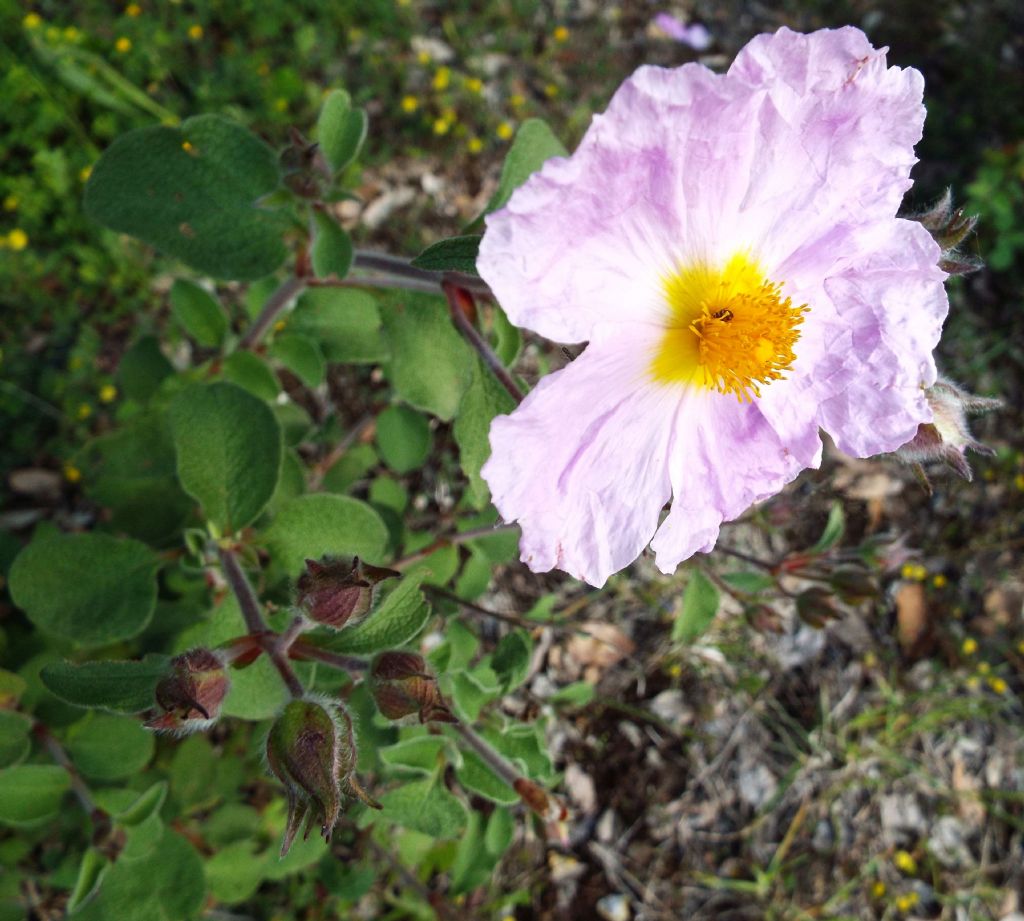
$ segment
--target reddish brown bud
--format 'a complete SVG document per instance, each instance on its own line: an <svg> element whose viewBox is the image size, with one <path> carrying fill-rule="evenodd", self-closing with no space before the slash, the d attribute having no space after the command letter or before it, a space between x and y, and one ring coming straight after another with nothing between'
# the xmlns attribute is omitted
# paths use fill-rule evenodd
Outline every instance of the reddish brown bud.
<svg viewBox="0 0 1024 921"><path fill-rule="evenodd" d="M398 572L366 564L358 559L348 560L324 558L320 561L306 560L306 568L298 580L298 603L313 621L340 631L351 620L354 624L369 611L373 604L374 588L379 582L400 576Z"/></svg>
<svg viewBox="0 0 1024 921"><path fill-rule="evenodd" d="M172 659L169 674L158 683L155 689L156 702L166 712L144 723L153 730L186 733L209 728L219 715L220 707L230 687L230 683L224 661L219 654L205 648L196 648Z"/></svg>
<svg viewBox="0 0 1024 921"><path fill-rule="evenodd" d="M520 777L514 783L514 789L524 803L537 815L546 822L556 822L564 820L567 816L567 811L563 803L558 799L550 795L540 786L526 778Z"/></svg>
<svg viewBox="0 0 1024 921"><path fill-rule="evenodd" d="M288 852L301 825L305 822L304 838L308 837L313 823L317 823L325 840L329 840L345 797L357 798L373 808L382 808L361 789L355 777L357 755L351 720L346 711L339 706L315 700L292 700L275 721L267 738L266 753L270 769L285 786L288 805L288 818L281 851L282 857Z"/></svg>
<svg viewBox="0 0 1024 921"><path fill-rule="evenodd" d="M824 588L814 587L801 592L796 599L797 614L804 623L816 628L821 628L830 620L837 616L830 592Z"/></svg>
<svg viewBox="0 0 1024 921"><path fill-rule="evenodd" d="M374 699L381 714L388 719L396 720L416 713L421 722L455 722L455 718L445 702L436 684L436 680L429 672L422 656L409 652L392 651L381 654L374 663L370 673L370 685Z"/></svg>
<svg viewBox="0 0 1024 921"><path fill-rule="evenodd" d="M878 592L878 585L867 570L859 566L851 565L837 567L830 575L829 583L839 597L849 603L856 603L877 596Z"/></svg>

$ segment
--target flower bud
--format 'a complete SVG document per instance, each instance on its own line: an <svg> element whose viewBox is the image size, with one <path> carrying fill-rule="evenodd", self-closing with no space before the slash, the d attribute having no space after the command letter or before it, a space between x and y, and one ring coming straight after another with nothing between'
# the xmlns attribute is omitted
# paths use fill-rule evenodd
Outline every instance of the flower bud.
<svg viewBox="0 0 1024 921"><path fill-rule="evenodd" d="M166 712L144 723L147 727L159 731L169 731L183 734L209 728L218 717L221 705L228 692L230 684L224 660L220 654L204 648L196 648L172 659L169 674L158 683L155 689L156 703Z"/></svg>
<svg viewBox="0 0 1024 921"><path fill-rule="evenodd" d="M878 596L878 585L869 572L861 566L851 565L843 565L836 568L829 576L829 584L839 597L844 601L850 603L857 603Z"/></svg>
<svg viewBox="0 0 1024 921"><path fill-rule="evenodd" d="M374 699L381 714L388 719L395 720L417 713L422 724L433 721L446 722L455 722L455 718L445 702L437 686L436 680L429 672L422 656L409 652L390 651L382 654L377 658L370 672L370 685Z"/></svg>
<svg viewBox="0 0 1024 921"><path fill-rule="evenodd" d="M801 592L796 599L796 606L797 614L802 621L812 627L823 628L828 621L837 617L837 612L831 600L832 596L828 590L818 587L814 587Z"/></svg>
<svg viewBox="0 0 1024 921"><path fill-rule="evenodd" d="M268 736L266 749L269 768L285 786L288 809L287 824L281 851L282 856L287 854L301 825L305 822L304 839L308 836L314 822L319 824L323 837L329 841L345 797L357 798L376 809L381 807L360 788L354 774L357 758L351 719L341 707L313 700L292 700L275 721Z"/></svg>
<svg viewBox="0 0 1024 921"><path fill-rule="evenodd" d="M947 189L943 196L929 209L915 218L920 223L929 231L941 250L939 267L950 275L959 275L971 273L983 267L983 262L977 258L959 251L958 247L973 230L978 220L977 216L965 214L964 208L953 208L951 190Z"/></svg>
<svg viewBox="0 0 1024 921"><path fill-rule="evenodd" d="M355 623L372 608L374 588L380 581L400 576L398 572L366 564L357 558L351 560L325 558L320 561L306 560L306 568L298 580L298 603L312 620L336 630L342 629L350 620Z"/></svg>
<svg viewBox="0 0 1024 921"><path fill-rule="evenodd" d="M915 437L896 451L896 456L906 462L918 465L936 460L949 467L969 482L973 475L965 456L967 449L990 457L995 452L974 440L967 423L967 416L991 411L1003 405L1000 400L975 396L963 390L948 380L941 379L925 393L933 414L933 422L921 424Z"/></svg>

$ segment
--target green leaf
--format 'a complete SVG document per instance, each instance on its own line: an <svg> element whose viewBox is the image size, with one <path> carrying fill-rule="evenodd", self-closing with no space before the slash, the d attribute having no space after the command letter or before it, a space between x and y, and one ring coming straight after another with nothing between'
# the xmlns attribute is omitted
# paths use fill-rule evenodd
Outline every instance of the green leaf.
<svg viewBox="0 0 1024 921"><path fill-rule="evenodd" d="M492 812L485 831L484 842L487 851L496 858L503 856L513 841L516 825L515 820L510 810L499 808Z"/></svg>
<svg viewBox="0 0 1024 921"><path fill-rule="evenodd" d="M158 781L152 785L140 795L126 808L115 814L114 818L122 825L131 827L141 824L159 811L165 801L168 790L168 785L166 781Z"/></svg>
<svg viewBox="0 0 1024 921"><path fill-rule="evenodd" d="M456 776L459 782L466 790L499 804L510 805L519 802L519 797L512 787L496 775L490 767L474 751L464 750L462 754L462 765L456 768Z"/></svg>
<svg viewBox="0 0 1024 921"><path fill-rule="evenodd" d="M463 396L453 428L453 434L460 451L460 464L469 481L469 494L475 505L480 508L489 501L489 489L479 472L490 455L489 430L495 416L512 412L516 405L515 401L478 359L473 364L472 379Z"/></svg>
<svg viewBox="0 0 1024 921"><path fill-rule="evenodd" d="M123 779L141 771L153 756L155 743L153 734L145 729L136 719L124 716L100 714L83 719L68 732L67 750L77 769L85 776L97 780L109 781Z"/></svg>
<svg viewBox="0 0 1024 921"><path fill-rule="evenodd" d="M498 677L505 694L515 690L526 678L529 672L532 650L532 643L528 634L525 630L517 628L504 636L495 648L491 658L491 666Z"/></svg>
<svg viewBox="0 0 1024 921"><path fill-rule="evenodd" d="M495 304L492 308L492 335L494 343L494 351L502 363L507 367L511 367L518 358L522 345L522 334L518 327L512 324L503 310Z"/></svg>
<svg viewBox="0 0 1024 921"><path fill-rule="evenodd" d="M699 637L709 626L718 610L720 598L718 590L712 582L699 570L694 569L683 593L680 612L672 627L672 641L690 643Z"/></svg>
<svg viewBox="0 0 1024 921"><path fill-rule="evenodd" d="M192 385L177 396L170 407L171 424L177 455L178 476L185 490L202 505L205 515L226 535L251 523L268 503L276 488L282 464L282 434L279 424L266 404L241 388L228 383Z"/></svg>
<svg viewBox="0 0 1024 921"><path fill-rule="evenodd" d="M64 661L48 663L41 670L40 677L45 687L62 700L75 706L104 709L119 713L138 713L154 705L156 684L167 674L169 660L165 656L151 655L140 661L123 661L117 660L95 661L78 664Z"/></svg>
<svg viewBox="0 0 1024 921"><path fill-rule="evenodd" d="M0 668L0 709L6 709L16 706L27 687L26 680L14 673Z"/></svg>
<svg viewBox="0 0 1024 921"><path fill-rule="evenodd" d="M31 827L42 823L56 815L59 809L64 793L70 789L70 776L64 769L55 765L38 765L33 764L15 766L0 770L0 824L16 827Z"/></svg>
<svg viewBox="0 0 1024 921"><path fill-rule="evenodd" d="M458 835L465 826L467 818L465 806L447 790L430 777L423 780L408 782L382 795L380 801L383 807L382 817L404 827L419 831L434 838L452 838Z"/></svg>
<svg viewBox="0 0 1024 921"><path fill-rule="evenodd" d="M297 578L303 569L306 558L318 559L323 555L356 556L374 563L383 563L388 536L386 527L377 512L364 502L345 496L329 494L311 494L298 497L282 507L265 535L267 545L274 561L292 578Z"/></svg>
<svg viewBox="0 0 1024 921"><path fill-rule="evenodd" d="M483 884L493 869L494 862L483 844L483 820L479 812L472 808L468 813L468 824L465 832L461 835L450 871L451 881L450 896L457 896L470 891Z"/></svg>
<svg viewBox="0 0 1024 921"><path fill-rule="evenodd" d="M205 862L205 872L211 895L217 902L230 905L238 904L247 900L253 895L263 880L265 861L259 859L256 854L256 843L251 840L233 842L217 852Z"/></svg>
<svg viewBox="0 0 1024 921"><path fill-rule="evenodd" d="M289 320L289 330L307 335L318 343L328 362L374 364L386 360L390 354L381 329L381 318L376 299L365 292L341 288L310 288L302 294Z"/></svg>
<svg viewBox="0 0 1024 921"><path fill-rule="evenodd" d="M422 466L428 458L432 441L428 420L421 414L404 406L390 406L378 416L376 424L376 436L381 458L391 469L400 474L408 473Z"/></svg>
<svg viewBox="0 0 1024 921"><path fill-rule="evenodd" d="M776 579L767 573L748 571L724 573L720 576L726 584L740 592L750 594L755 594L775 589L777 585Z"/></svg>
<svg viewBox="0 0 1024 921"><path fill-rule="evenodd" d="M311 254L311 260L315 275L319 278L335 275L340 278L344 278L350 270L353 258L353 246L349 236L327 213L317 210L313 212L315 231Z"/></svg>
<svg viewBox="0 0 1024 921"><path fill-rule="evenodd" d="M142 336L122 356L117 372L120 387L125 397L145 404L158 389L163 380L174 373L173 366L160 349L159 342L155 336Z"/></svg>
<svg viewBox="0 0 1024 921"><path fill-rule="evenodd" d="M583 707L590 703L595 697L595 688L590 682L578 681L570 684L560 689L547 698L547 702L556 706L560 705L576 707Z"/></svg>
<svg viewBox="0 0 1024 921"><path fill-rule="evenodd" d="M428 735L405 739L393 745L381 748L378 753L383 763L395 767L420 775L435 776L445 761L443 755L449 744L445 737Z"/></svg>
<svg viewBox="0 0 1024 921"><path fill-rule="evenodd" d="M464 671L451 676L452 688L451 697L457 713L463 719L469 722L475 721L484 706L501 696L502 690L500 681L494 671L486 665L481 665L470 671Z"/></svg>
<svg viewBox="0 0 1024 921"><path fill-rule="evenodd" d="M0 709L0 768L9 767L23 760L30 750L30 741L29 736L31 725L29 718L19 713Z"/></svg>
<svg viewBox="0 0 1024 921"><path fill-rule="evenodd" d="M121 136L107 149L93 169L85 191L85 209L92 218L119 232L130 234L183 261L202 273L225 279L254 279L270 274L283 263L286 253L282 238L288 219L280 212L262 210L255 203L278 187L280 178L275 153L243 126L216 116L206 115L187 120L181 127L154 126L135 130Z"/></svg>
<svg viewBox="0 0 1024 921"><path fill-rule="evenodd" d="M361 109L352 109L349 94L343 90L337 89L329 93L323 104L317 124L319 144L328 163L335 172L340 171L357 157L366 137L368 124L365 111Z"/></svg>
<svg viewBox="0 0 1024 921"><path fill-rule="evenodd" d="M323 645L333 651L346 654L363 655L403 646L420 633L430 618L431 610L420 589L421 577L406 575L382 602L378 608L359 624L341 631L333 636Z"/></svg>
<svg viewBox="0 0 1024 921"><path fill-rule="evenodd" d="M154 609L157 589L155 575L160 561L146 546L134 540L114 538L103 534L43 535L32 541L15 560L10 573L10 591L15 602L38 629L73 641L82 646L97 646L135 637L148 625Z"/></svg>
<svg viewBox="0 0 1024 921"><path fill-rule="evenodd" d="M225 379L243 388L259 399L269 401L275 400L281 391L280 383L274 373L263 359L248 350L240 350L233 353L223 362L223 374Z"/></svg>
<svg viewBox="0 0 1024 921"><path fill-rule="evenodd" d="M270 355L291 371L304 383L310 387L318 387L323 381L326 374L326 362L317 342L307 336L293 333L286 333L275 337L269 351Z"/></svg>
<svg viewBox="0 0 1024 921"><path fill-rule="evenodd" d="M534 780L549 781L553 776L552 762L543 741L543 726L537 722L529 724L511 723L501 731L491 729L483 731L482 736L497 750L518 765L527 776Z"/></svg>
<svg viewBox="0 0 1024 921"><path fill-rule="evenodd" d="M202 904L206 889L202 861L189 843L170 829L163 829L158 839L141 856L131 857L126 850L108 870L95 894L86 900L69 918L79 921L187 921L196 917Z"/></svg>
<svg viewBox="0 0 1024 921"><path fill-rule="evenodd" d="M413 407L429 412L446 421L452 420L458 410L462 397L472 378L475 356L451 324L445 302L432 296L404 292L381 307L384 328L391 355L388 373L397 395Z"/></svg>
<svg viewBox="0 0 1024 921"><path fill-rule="evenodd" d="M174 445L168 420L163 413L148 411L132 417L114 431L91 440L81 452L80 463L86 471L84 490L90 498L111 511L110 526L147 542L158 543L179 532L195 505L178 482Z"/></svg>
<svg viewBox="0 0 1024 921"><path fill-rule="evenodd" d="M426 270L439 272L454 271L477 276L476 262L481 239L481 235L467 235L448 238L431 245L421 252L411 263L415 267Z"/></svg>
<svg viewBox="0 0 1024 921"><path fill-rule="evenodd" d="M108 866L108 860L94 847L90 847L84 852L73 891L65 907L66 912L70 914L95 890L104 872Z"/></svg>
<svg viewBox="0 0 1024 921"><path fill-rule="evenodd" d="M187 334L193 338L199 345L209 347L220 347L228 331L227 318L219 302L206 290L193 282L183 279L178 279L173 283L170 293L171 313Z"/></svg>
<svg viewBox="0 0 1024 921"><path fill-rule="evenodd" d="M520 127L504 161L498 187L486 209L486 214L498 210L506 204L515 190L519 187L551 157L568 155L566 149L543 120L536 118L531 118L524 121Z"/></svg>
<svg viewBox="0 0 1024 921"><path fill-rule="evenodd" d="M824 529L818 541L807 551L813 554L821 554L833 548L841 541L845 531L845 516L842 505L839 501L834 501L830 508L828 518Z"/></svg>

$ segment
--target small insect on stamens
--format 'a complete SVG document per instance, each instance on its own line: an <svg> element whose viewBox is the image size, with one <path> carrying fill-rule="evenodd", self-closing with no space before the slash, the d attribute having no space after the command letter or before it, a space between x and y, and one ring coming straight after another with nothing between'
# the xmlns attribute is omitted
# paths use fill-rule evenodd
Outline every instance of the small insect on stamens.
<svg viewBox="0 0 1024 921"><path fill-rule="evenodd" d="M734 316L733 312L727 308L722 308L712 314L712 318L721 320L727 322L732 320Z"/></svg>

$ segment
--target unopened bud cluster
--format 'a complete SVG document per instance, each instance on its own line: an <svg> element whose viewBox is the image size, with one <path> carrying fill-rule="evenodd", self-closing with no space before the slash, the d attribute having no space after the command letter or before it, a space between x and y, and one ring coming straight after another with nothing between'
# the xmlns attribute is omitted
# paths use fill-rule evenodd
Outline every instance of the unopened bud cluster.
<svg viewBox="0 0 1024 921"><path fill-rule="evenodd" d="M171 659L169 673L156 685L155 700L164 712L146 722L148 728L182 734L208 729L219 716L221 705L228 692L230 685L225 663L221 655L206 648L197 648Z"/></svg>
<svg viewBox="0 0 1024 921"><path fill-rule="evenodd" d="M435 679L429 672L422 656L411 652L391 651L379 655L370 670L369 683L373 697L381 714L388 719L395 720L416 714L421 723L456 721L439 690Z"/></svg>
<svg viewBox="0 0 1024 921"><path fill-rule="evenodd" d="M297 582L297 603L311 620L338 631L349 624L357 623L373 607L375 586L382 581L400 576L396 571L366 564L357 557L352 560L325 558L319 561L306 560L306 568Z"/></svg>
<svg viewBox="0 0 1024 921"><path fill-rule="evenodd" d="M897 450L896 455L906 462L916 464L939 462L950 468L969 482L972 478L972 472L965 455L967 450L990 456L995 452L975 440L970 431L967 420L968 416L988 412L1001 406L1001 400L974 396L948 380L940 379L927 391L926 396L933 413L932 422L920 424L915 438Z"/></svg>
<svg viewBox="0 0 1024 921"><path fill-rule="evenodd" d="M282 856L288 852L300 827L305 823L303 837L307 838L314 824L318 825L325 840L330 840L331 833L346 799L357 799L373 808L382 808L361 787L355 775L357 754L351 718L339 703L319 699L298 699L289 703L273 723L267 738L266 751L269 767L285 787L288 810L287 823L281 851Z"/></svg>
<svg viewBox="0 0 1024 921"><path fill-rule="evenodd" d="M951 189L947 189L944 195L930 208L922 214L916 216L916 220L930 232L941 251L939 265L942 270L952 275L969 274L983 267L982 260L960 251L959 246L973 230L978 220L977 216L966 214L962 208L953 208Z"/></svg>

